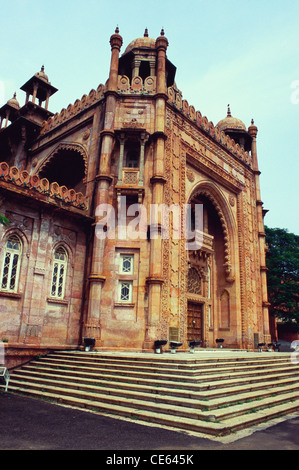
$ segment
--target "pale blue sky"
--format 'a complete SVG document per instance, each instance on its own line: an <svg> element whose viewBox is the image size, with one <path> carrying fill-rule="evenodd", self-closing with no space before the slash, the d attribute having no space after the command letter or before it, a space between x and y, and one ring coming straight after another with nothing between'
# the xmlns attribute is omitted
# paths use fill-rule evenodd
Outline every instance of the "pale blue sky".
<svg viewBox="0 0 299 470"><path fill-rule="evenodd" d="M0 61L0 107L16 92L20 105L24 104L24 93L18 89L44 64L51 83L60 90L50 101L50 111L57 112L108 79L110 59L109 39L117 24L124 41L122 52L130 41L142 35L146 26L152 38L158 37L162 26L169 41L168 58L177 68L176 83L186 100L215 124L226 115L227 103L231 105L232 114L241 119L248 127L253 117L258 128L258 153L261 176L261 190L265 208L270 210L264 222L271 227L285 228L299 235L298 198L299 152L298 148L299 116L299 0L191 0L187 1L153 0L146 2L131 0L52 0L47 2L39 0L0 0L0 24L1 38Z"/></svg>

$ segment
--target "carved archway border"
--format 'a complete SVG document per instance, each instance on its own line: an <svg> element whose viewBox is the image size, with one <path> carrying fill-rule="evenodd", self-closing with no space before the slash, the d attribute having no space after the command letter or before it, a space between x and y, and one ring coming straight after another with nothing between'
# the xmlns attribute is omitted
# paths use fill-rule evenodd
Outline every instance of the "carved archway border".
<svg viewBox="0 0 299 470"><path fill-rule="evenodd" d="M224 264L226 279L229 282L235 282L235 274L233 273L232 252L231 248L232 244L233 230L233 218L231 213L225 201L224 197L214 183L208 182L202 182L194 188L188 199L189 203L193 198L202 195L206 197L210 200L214 207L218 215L222 228L224 240Z"/></svg>
<svg viewBox="0 0 299 470"><path fill-rule="evenodd" d="M87 175L87 153L85 149L81 144L75 143L62 142L47 156L40 163L35 170L35 174L39 174L42 170L49 162L55 158L55 157L60 151L65 150L73 151L78 153L82 156L84 164L84 172L85 178Z"/></svg>

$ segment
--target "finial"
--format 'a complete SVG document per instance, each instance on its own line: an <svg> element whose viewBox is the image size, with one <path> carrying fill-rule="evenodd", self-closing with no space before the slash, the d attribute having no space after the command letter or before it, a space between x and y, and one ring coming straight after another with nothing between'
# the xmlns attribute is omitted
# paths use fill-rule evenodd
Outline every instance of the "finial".
<svg viewBox="0 0 299 470"><path fill-rule="evenodd" d="M163 36L165 35L164 30L164 28L162 27L160 35Z"/></svg>
<svg viewBox="0 0 299 470"><path fill-rule="evenodd" d="M16 92L14 92L13 98L16 99Z"/></svg>
<svg viewBox="0 0 299 470"><path fill-rule="evenodd" d="M254 119L251 120L251 125L254 125Z"/></svg>
<svg viewBox="0 0 299 470"><path fill-rule="evenodd" d="M231 117L231 113L230 106L228 103L227 117Z"/></svg>
<svg viewBox="0 0 299 470"><path fill-rule="evenodd" d="M123 43L123 40L120 34L119 33L119 28L117 24L115 31L115 33L111 35L110 40L110 44L112 49L116 49L120 50L121 47Z"/></svg>
<svg viewBox="0 0 299 470"><path fill-rule="evenodd" d="M42 65L41 70L43 73L44 71L44 67L45 69L44 65Z"/></svg>
<svg viewBox="0 0 299 470"><path fill-rule="evenodd" d="M144 33L144 37L148 37L148 28L146 28Z"/></svg>

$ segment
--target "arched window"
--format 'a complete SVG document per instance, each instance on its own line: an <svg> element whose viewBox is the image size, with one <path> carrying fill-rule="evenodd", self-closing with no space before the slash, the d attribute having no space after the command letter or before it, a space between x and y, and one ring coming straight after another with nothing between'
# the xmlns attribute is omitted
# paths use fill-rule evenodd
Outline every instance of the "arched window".
<svg viewBox="0 0 299 470"><path fill-rule="evenodd" d="M208 298L211 299L211 270L209 265L208 268L207 274L208 286Z"/></svg>
<svg viewBox="0 0 299 470"><path fill-rule="evenodd" d="M21 241L17 235L12 235L8 237L5 246L4 257L2 265L1 276L1 290L9 292L16 292L18 287L18 281L21 261L22 245Z"/></svg>
<svg viewBox="0 0 299 470"><path fill-rule="evenodd" d="M77 191L84 192L84 187L83 180L85 176L85 164L84 159L80 151L75 148L73 150L70 145L70 148L60 147L53 155L53 156L46 161L38 172L40 179L44 178L48 179L50 183L56 182L60 185L64 185Z"/></svg>
<svg viewBox="0 0 299 470"><path fill-rule="evenodd" d="M64 297L66 277L67 267L67 261L68 259L66 250L61 246L60 246L54 251L53 268L52 274L51 291L51 296L59 299L63 299Z"/></svg>
<svg viewBox="0 0 299 470"><path fill-rule="evenodd" d="M224 290L221 295L220 301L221 313L221 327L224 328L229 328L230 324L230 304L229 293L225 290Z"/></svg>
<svg viewBox="0 0 299 470"><path fill-rule="evenodd" d="M188 274L188 278L187 283L188 281L187 288L189 293L193 293L199 295L203 294L202 293L202 288L201 284L202 284L200 275L196 268L191 268L189 269Z"/></svg>

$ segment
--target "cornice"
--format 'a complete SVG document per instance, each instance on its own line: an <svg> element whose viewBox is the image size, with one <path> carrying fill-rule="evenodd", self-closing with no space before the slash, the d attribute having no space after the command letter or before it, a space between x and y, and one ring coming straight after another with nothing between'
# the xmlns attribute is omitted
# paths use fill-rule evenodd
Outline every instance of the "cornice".
<svg viewBox="0 0 299 470"><path fill-rule="evenodd" d="M251 169L252 165L252 160L251 155L247 152L237 143L223 132L218 129L213 123L208 121L206 117L201 115L200 111L195 111L194 106L189 106L188 102L180 97L180 103L175 102L171 93L172 88L168 89L169 99L167 103L167 108L173 112L183 120L182 128L188 133L185 122L187 122L194 130L199 131L210 141L211 145L215 145L223 151L230 154L236 161Z"/></svg>
<svg viewBox="0 0 299 470"><path fill-rule="evenodd" d="M100 84L96 90L92 89L88 96L83 94L81 100L77 99L74 104L69 104L67 108L63 108L60 112L51 117L46 121L44 123L42 128L40 132L40 137L46 134L53 129L68 121L77 116L84 111L88 110L88 109L105 99L106 88L104 85Z"/></svg>
<svg viewBox="0 0 299 470"><path fill-rule="evenodd" d="M238 179L233 176L218 165L210 159L198 153L189 147L185 143L186 151L186 163L191 165L195 169L200 171L210 176L212 175L215 180L219 183L231 190L237 193L241 191L245 188L245 184Z"/></svg>

